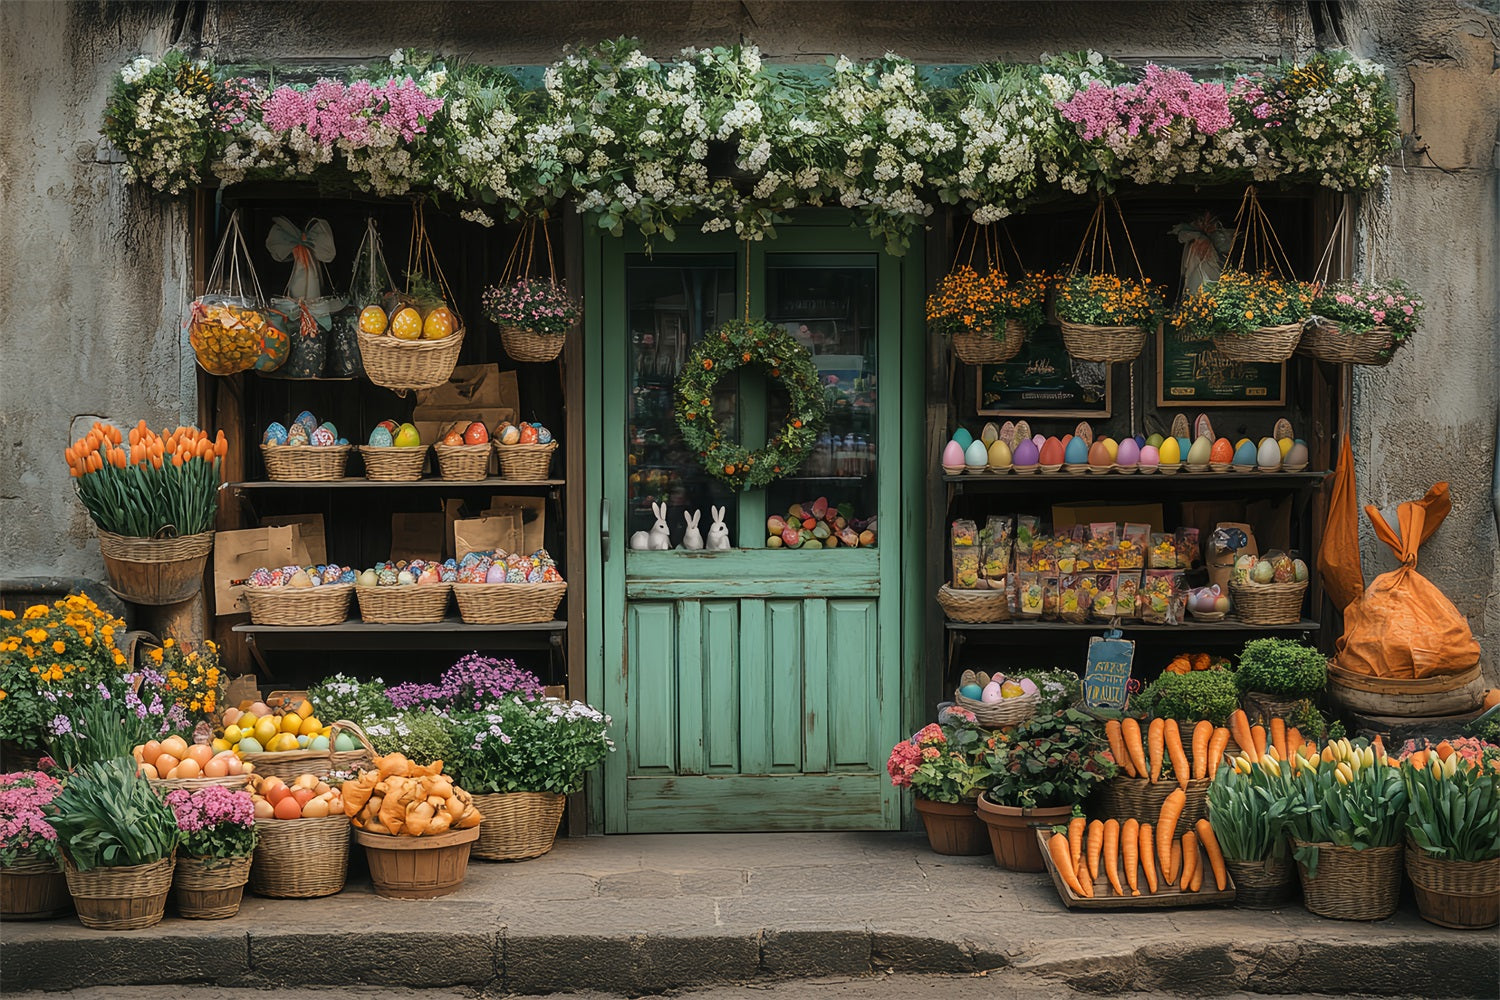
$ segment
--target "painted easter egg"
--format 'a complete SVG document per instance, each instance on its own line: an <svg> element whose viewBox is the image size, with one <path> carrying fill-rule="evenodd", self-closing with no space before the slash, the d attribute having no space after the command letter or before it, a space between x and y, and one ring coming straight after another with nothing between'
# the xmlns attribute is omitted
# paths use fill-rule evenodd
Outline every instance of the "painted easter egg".
<svg viewBox="0 0 1500 1000"><path fill-rule="evenodd" d="M1156 468L1160 463L1159 451L1157 447L1147 444L1140 449L1139 458L1139 463L1142 467L1149 468Z"/></svg>
<svg viewBox="0 0 1500 1000"><path fill-rule="evenodd" d="M1059 465L1063 463L1065 455L1062 443L1055 437L1046 438L1039 451L1039 463L1043 465Z"/></svg>
<svg viewBox="0 0 1500 1000"><path fill-rule="evenodd" d="M1203 436L1194 441L1187 454L1186 461L1190 466L1206 466L1210 461L1213 451L1213 442L1207 437Z"/></svg>
<svg viewBox="0 0 1500 1000"><path fill-rule="evenodd" d="M1069 464L1081 465L1088 462L1088 447L1082 437L1073 437L1067 444L1064 450L1064 461Z"/></svg>
<svg viewBox="0 0 1500 1000"><path fill-rule="evenodd" d="M1212 444L1209 456L1210 463L1218 463L1223 464L1232 462L1234 453L1232 444L1225 438L1220 438Z"/></svg>
<svg viewBox="0 0 1500 1000"><path fill-rule="evenodd" d="M328 447L333 445L337 439L337 435L326 426L320 426L314 430L310 436L310 444L321 447Z"/></svg>
<svg viewBox="0 0 1500 1000"><path fill-rule="evenodd" d="M1282 459L1282 453L1276 441L1270 438L1266 438L1260 444L1257 450L1257 466L1266 471L1274 471L1280 467Z"/></svg>
<svg viewBox="0 0 1500 1000"><path fill-rule="evenodd" d="M1113 438L1105 437L1101 442L1107 451L1112 462L1117 461L1119 444Z"/></svg>
<svg viewBox="0 0 1500 1000"><path fill-rule="evenodd" d="M1139 463L1140 447L1133 438L1126 438L1119 443L1116 455L1116 464L1122 467L1133 467Z"/></svg>
<svg viewBox="0 0 1500 1000"><path fill-rule="evenodd" d="M1255 467L1257 459L1257 450L1255 445L1248 440L1244 440L1234 451L1231 460L1233 465Z"/></svg>
<svg viewBox="0 0 1500 1000"><path fill-rule="evenodd" d="M273 422L266 428L261 443L271 445L284 445L288 438L288 429L279 422Z"/></svg>
<svg viewBox="0 0 1500 1000"><path fill-rule="evenodd" d="M959 693L970 700L979 700L982 695L982 689L979 685L971 683L963 686L959 689Z"/></svg>
<svg viewBox="0 0 1500 1000"><path fill-rule="evenodd" d="M1145 439L1144 445L1149 445L1159 450L1164 441L1163 435L1153 433Z"/></svg>
<svg viewBox="0 0 1500 1000"><path fill-rule="evenodd" d="M1088 451L1088 464L1095 468L1107 468L1113 465L1113 457L1106 446L1104 441L1096 441Z"/></svg>
<svg viewBox="0 0 1500 1000"><path fill-rule="evenodd" d="M971 468L982 468L988 464L988 450L983 440L976 440L970 444L965 454L965 464Z"/></svg>
<svg viewBox="0 0 1500 1000"><path fill-rule="evenodd" d="M303 425L309 435L318 426L318 422L315 416L309 410L303 410L295 419L294 423Z"/></svg>
<svg viewBox="0 0 1500 1000"><path fill-rule="evenodd" d="M1186 437L1178 437L1174 439L1178 442L1180 455L1185 457L1189 452L1194 441Z"/></svg>
<svg viewBox="0 0 1500 1000"><path fill-rule="evenodd" d="M305 425L298 423L294 423L288 430L288 434L286 444L290 446L304 446L309 444L309 432Z"/></svg>
<svg viewBox="0 0 1500 1000"><path fill-rule="evenodd" d="M981 429L980 439L984 444L987 447L1001 436L999 426L993 422L987 422Z"/></svg>
<svg viewBox="0 0 1500 1000"><path fill-rule="evenodd" d="M1045 444L1046 438L1044 435L1038 434L1034 434L1031 439L1040 452L1041 447Z"/></svg>
<svg viewBox="0 0 1500 1000"><path fill-rule="evenodd" d="M974 440L972 434L966 429L960 426L955 431L953 435L952 440L958 443L961 449L967 449L968 445Z"/></svg>
<svg viewBox="0 0 1500 1000"><path fill-rule="evenodd" d="M383 426L377 426L371 431L368 442L369 445L375 447L393 447L393 439L391 431Z"/></svg>
<svg viewBox="0 0 1500 1000"><path fill-rule="evenodd" d="M1003 696L1002 691L1002 685L998 682L992 680L983 688L980 699L983 703L990 704L996 703L1002 700Z"/></svg>
<svg viewBox="0 0 1500 1000"><path fill-rule="evenodd" d="M1011 450L1004 440L999 438L988 447L988 465L995 469L1008 469L1012 466L1013 456Z"/></svg>
<svg viewBox="0 0 1500 1000"><path fill-rule="evenodd" d="M1307 445L1301 441L1296 441L1288 452L1284 464L1291 467L1304 466L1309 462L1309 453Z"/></svg>
<svg viewBox="0 0 1500 1000"><path fill-rule="evenodd" d="M1182 461L1182 454L1177 438L1167 437L1162 442L1158 449L1160 463L1169 465L1178 464Z"/></svg>
<svg viewBox="0 0 1500 1000"><path fill-rule="evenodd" d="M946 467L953 468L965 465L964 447L956 440L950 440L944 448L941 457L941 464Z"/></svg>
<svg viewBox="0 0 1500 1000"><path fill-rule="evenodd" d="M1013 455L1014 464L1019 468L1025 468L1037 465L1039 461L1039 449L1032 439L1021 440L1017 445Z"/></svg>
<svg viewBox="0 0 1500 1000"><path fill-rule="evenodd" d="M1291 438L1282 438L1277 441L1278 447L1283 459L1288 455L1291 449L1295 444L1295 440Z"/></svg>

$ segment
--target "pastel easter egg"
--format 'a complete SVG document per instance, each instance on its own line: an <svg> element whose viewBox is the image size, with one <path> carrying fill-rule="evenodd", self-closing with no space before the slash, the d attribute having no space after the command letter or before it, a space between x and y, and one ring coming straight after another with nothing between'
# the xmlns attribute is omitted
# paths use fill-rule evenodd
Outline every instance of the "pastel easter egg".
<svg viewBox="0 0 1500 1000"><path fill-rule="evenodd" d="M1147 444L1140 449L1139 460L1139 464L1144 467L1151 468L1157 467L1160 463L1159 449L1153 445Z"/></svg>
<svg viewBox="0 0 1500 1000"><path fill-rule="evenodd" d="M1186 461L1190 466L1205 466L1210 462L1213 451L1213 442L1207 437L1203 436L1194 441L1187 454Z"/></svg>
<svg viewBox="0 0 1500 1000"><path fill-rule="evenodd" d="M1269 471L1274 471L1280 467L1282 459L1281 451L1274 439L1267 438L1262 441L1257 450L1257 464L1259 468Z"/></svg>
<svg viewBox="0 0 1500 1000"><path fill-rule="evenodd" d="M391 432L383 426L377 426L371 431L368 442L369 445L375 447L393 447L393 438Z"/></svg>
<svg viewBox="0 0 1500 1000"><path fill-rule="evenodd" d="M1059 440L1065 450L1074 436L1073 434L1065 434Z"/></svg>
<svg viewBox="0 0 1500 1000"><path fill-rule="evenodd" d="M1234 447L1237 452L1243 444L1250 443L1254 443L1247 437L1243 437L1234 442Z"/></svg>
<svg viewBox="0 0 1500 1000"><path fill-rule="evenodd" d="M983 688L980 699L983 703L990 704L996 703L1002 700L1003 696L1001 683L992 680Z"/></svg>
<svg viewBox="0 0 1500 1000"><path fill-rule="evenodd" d="M1139 463L1140 447L1133 438L1126 438L1119 443L1116 455L1116 464L1122 467L1133 467Z"/></svg>
<svg viewBox="0 0 1500 1000"><path fill-rule="evenodd" d="M1001 436L999 426L993 422L987 422L981 429L980 439L987 447Z"/></svg>
<svg viewBox="0 0 1500 1000"><path fill-rule="evenodd" d="M1037 685L1029 678L1022 678L1019 683L1022 693L1026 695L1033 695L1038 693Z"/></svg>
<svg viewBox="0 0 1500 1000"><path fill-rule="evenodd" d="M1159 451L1165 439L1159 434L1154 433L1146 437L1145 444L1155 448Z"/></svg>
<svg viewBox="0 0 1500 1000"><path fill-rule="evenodd" d="M1037 465L1040 457L1039 450L1034 441L1030 439L1025 439L1018 443L1013 455L1014 464L1018 467L1025 468Z"/></svg>
<svg viewBox="0 0 1500 1000"><path fill-rule="evenodd" d="M1179 447L1179 454L1185 457L1189 452L1193 444L1193 440L1186 437L1175 437Z"/></svg>
<svg viewBox="0 0 1500 1000"><path fill-rule="evenodd" d="M1305 466L1309 460L1309 452L1306 444L1298 440L1288 452L1284 463L1286 466L1293 467Z"/></svg>
<svg viewBox="0 0 1500 1000"><path fill-rule="evenodd" d="M1081 465L1087 463L1089 450L1087 445L1081 437L1073 437L1067 444L1064 451L1064 461L1069 464Z"/></svg>
<svg viewBox="0 0 1500 1000"><path fill-rule="evenodd" d="M1109 437L1105 437L1102 442L1109 455L1112 463L1117 460L1118 452L1118 442Z"/></svg>
<svg viewBox="0 0 1500 1000"><path fill-rule="evenodd" d="M521 439L521 431L518 426L511 424L507 424L503 429L501 435L501 442L505 445L509 445L519 443Z"/></svg>
<svg viewBox="0 0 1500 1000"><path fill-rule="evenodd" d="M1044 435L1038 434L1034 434L1031 439L1040 452L1041 447L1045 444L1046 438Z"/></svg>
<svg viewBox="0 0 1500 1000"><path fill-rule="evenodd" d="M988 464L991 468L1000 469L1008 469L1012 466L1013 456L1011 450L1003 439L997 439L988 447Z"/></svg>
<svg viewBox="0 0 1500 1000"><path fill-rule="evenodd" d="M1209 463L1230 463L1233 459L1234 450L1230 442L1224 438L1220 438L1212 444L1209 459Z"/></svg>
<svg viewBox="0 0 1500 1000"><path fill-rule="evenodd" d="M952 440L944 447L941 458L941 464L948 468L963 466L965 462L964 447L959 444L957 440Z"/></svg>
<svg viewBox="0 0 1500 1000"><path fill-rule="evenodd" d="M955 431L952 438L954 442L958 443L961 449L967 449L968 446L974 439L972 435L967 429L960 426Z"/></svg>
<svg viewBox="0 0 1500 1000"><path fill-rule="evenodd" d="M1160 463L1170 465L1179 464L1182 460L1182 453L1178 440L1173 437L1166 437L1158 448Z"/></svg>
<svg viewBox="0 0 1500 1000"><path fill-rule="evenodd" d="M1245 439L1234 452L1231 460L1234 465L1255 467L1257 460L1257 447L1251 442Z"/></svg>
<svg viewBox="0 0 1500 1000"><path fill-rule="evenodd" d="M288 429L279 422L272 422L266 429L263 435L262 443L272 445L282 445L286 443L288 436Z"/></svg>
<svg viewBox="0 0 1500 1000"><path fill-rule="evenodd" d="M1137 446L1137 448L1143 447L1146 443L1147 440L1145 436L1140 434L1136 434L1133 439Z"/></svg>
<svg viewBox="0 0 1500 1000"><path fill-rule="evenodd" d="M982 468L988 463L988 449L982 440L976 440L970 444L965 454L965 464L972 468Z"/></svg>
<svg viewBox="0 0 1500 1000"><path fill-rule="evenodd" d="M1280 438L1277 442L1283 461L1289 453L1291 449L1295 444L1294 438Z"/></svg>
<svg viewBox="0 0 1500 1000"><path fill-rule="evenodd" d="M1039 463L1043 465L1059 465L1063 463L1065 455L1062 443L1056 437L1050 437L1045 440L1039 451Z"/></svg>
<svg viewBox="0 0 1500 1000"><path fill-rule="evenodd" d="M1090 466L1097 468L1107 468L1113 465L1114 459L1103 440L1094 442L1088 453L1088 462Z"/></svg>
<svg viewBox="0 0 1500 1000"><path fill-rule="evenodd" d="M959 689L959 693L970 700L978 700L981 698L983 689L977 684L969 683L971 684L964 685Z"/></svg>

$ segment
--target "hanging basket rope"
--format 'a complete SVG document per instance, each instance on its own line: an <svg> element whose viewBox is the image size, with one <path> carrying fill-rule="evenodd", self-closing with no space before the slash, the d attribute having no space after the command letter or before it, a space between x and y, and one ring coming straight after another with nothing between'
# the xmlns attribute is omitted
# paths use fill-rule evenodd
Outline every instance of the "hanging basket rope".
<svg viewBox="0 0 1500 1000"><path fill-rule="evenodd" d="M1260 202L1255 186L1249 185L1246 190L1236 215L1234 240L1226 258L1235 270L1244 274L1272 276L1288 284L1297 283L1291 263ZM1292 356L1300 342L1306 315L1287 322L1259 327L1246 334L1220 333L1213 338L1217 352L1230 360L1247 363L1284 362Z"/></svg>
<svg viewBox="0 0 1500 1000"><path fill-rule="evenodd" d="M559 331L535 329L505 313L503 306L506 293L522 283L530 282L536 260L536 235L540 228L546 258L548 290L543 290L542 295L567 300L565 285L558 280L554 254L547 217L527 218L507 256L499 283L486 293L486 304L499 328L505 352L514 360L535 363L551 361L559 355L566 343L567 329ZM533 285L526 289L528 297L534 297L539 290Z"/></svg>
<svg viewBox="0 0 1500 1000"><path fill-rule="evenodd" d="M1027 324L1012 316L1004 316L996 319L989 329L964 328L951 331L951 339L954 357L966 364L982 364L1002 362L1015 357L1021 350L1028 330ZM1027 273L1019 252L1005 225L975 225L970 217L966 222L955 249L950 275L958 274L960 267L979 275L973 264L982 241L984 252L984 275L1009 275L1008 269L996 229L1002 230L1017 264L1017 273L1025 282Z"/></svg>
<svg viewBox="0 0 1500 1000"><path fill-rule="evenodd" d="M1140 263L1122 210L1113 195L1107 200L1101 196L1070 267L1065 284L1070 285L1080 273L1092 277L1100 274L1098 269L1101 263L1107 263L1106 275L1115 276L1122 294L1128 293L1128 286L1119 277L1113 246L1109 231L1106 204L1113 205L1137 274L1144 305L1150 306L1153 293ZM1141 354L1148 332L1147 324L1095 324L1066 319L1059 308L1059 321L1064 343L1070 355L1083 360L1108 363L1130 362ZM1086 250L1088 254L1087 270L1081 270ZM1062 297L1067 298L1066 288Z"/></svg>
<svg viewBox="0 0 1500 1000"><path fill-rule="evenodd" d="M455 298L437 258L425 225L424 202L413 200L413 226L407 264L406 299L412 300L414 286L419 286L424 279L440 291L452 319L453 330L446 336L436 339L404 340L388 334L373 335L360 330L358 340L365 373L372 383L389 388L403 396L409 391L436 387L447 382L459 358L465 333L462 319L453 306Z"/></svg>

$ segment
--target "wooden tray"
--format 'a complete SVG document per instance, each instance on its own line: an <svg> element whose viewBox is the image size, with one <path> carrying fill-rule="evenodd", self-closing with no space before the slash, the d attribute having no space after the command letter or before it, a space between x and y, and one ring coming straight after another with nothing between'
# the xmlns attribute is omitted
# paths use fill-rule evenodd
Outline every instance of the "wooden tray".
<svg viewBox="0 0 1500 1000"><path fill-rule="evenodd" d="M1115 896L1103 869L1094 884L1095 898L1078 897L1064 883L1050 857L1048 843L1053 832L1049 826L1036 829L1038 844L1048 872L1065 906L1071 909L1149 909L1226 904L1234 902L1236 893L1232 876L1227 876L1226 889L1222 891L1217 889L1207 855L1200 844L1200 862L1204 867L1204 885L1199 892L1187 892L1159 885L1157 893L1149 894L1141 867L1137 867L1140 896ZM1121 884L1128 890L1128 882L1124 873L1122 852Z"/></svg>

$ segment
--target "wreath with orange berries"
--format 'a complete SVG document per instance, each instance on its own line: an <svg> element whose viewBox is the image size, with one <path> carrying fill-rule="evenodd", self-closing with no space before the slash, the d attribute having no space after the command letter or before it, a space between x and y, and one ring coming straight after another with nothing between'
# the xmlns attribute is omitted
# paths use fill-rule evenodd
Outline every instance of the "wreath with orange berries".
<svg viewBox="0 0 1500 1000"><path fill-rule="evenodd" d="M706 471L738 491L758 488L797 471L807 458L825 421L827 405L819 373L809 351L778 325L763 321L730 321L712 331L693 347L676 381L675 417L685 442L699 458ZM720 378L732 370L757 365L785 388L789 406L779 428L774 428L765 446L754 450L726 438L713 413L713 391Z"/></svg>

